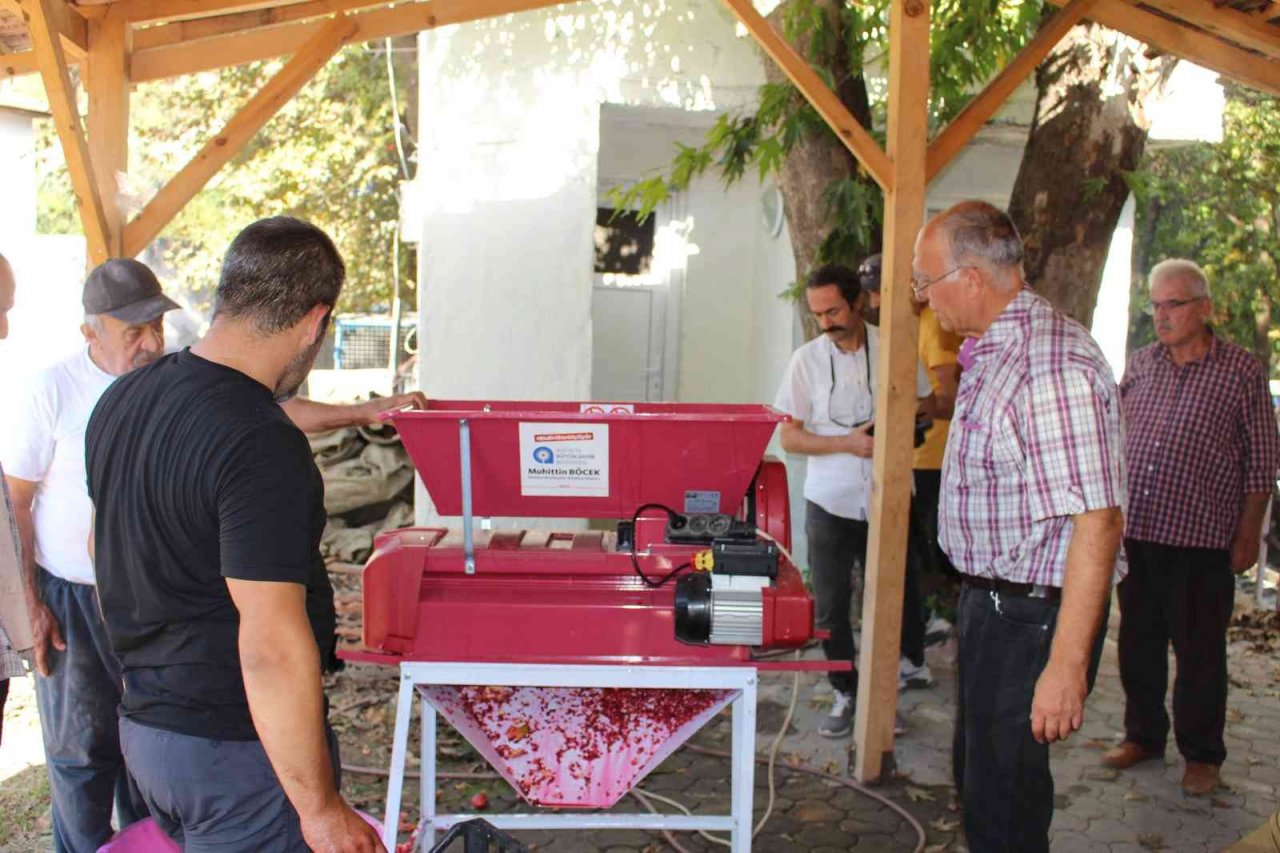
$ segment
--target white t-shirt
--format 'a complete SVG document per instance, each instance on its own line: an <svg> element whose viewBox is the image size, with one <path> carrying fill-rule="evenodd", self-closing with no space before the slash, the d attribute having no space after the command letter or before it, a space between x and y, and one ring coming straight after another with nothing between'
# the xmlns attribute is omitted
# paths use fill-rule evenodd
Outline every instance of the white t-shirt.
<svg viewBox="0 0 1280 853"><path fill-rule="evenodd" d="M795 350L774 403L775 408L802 422L806 430L820 436L843 435L874 416L874 393L878 351L878 328L868 323L866 345L852 353L838 348L824 333ZM833 515L858 520L867 520L872 476L872 460L847 453L835 453L809 456L803 496ZM924 366L918 362L917 395L922 399L932 392Z"/></svg>
<svg viewBox="0 0 1280 853"><path fill-rule="evenodd" d="M86 347L77 354L36 373L7 419L6 429L0 430L0 462L8 476L38 482L33 507L35 542L34 552L36 563L57 577L76 583L94 584L94 573L87 549L93 508L87 492L84 442L87 422L101 395L116 378L94 365Z"/></svg>

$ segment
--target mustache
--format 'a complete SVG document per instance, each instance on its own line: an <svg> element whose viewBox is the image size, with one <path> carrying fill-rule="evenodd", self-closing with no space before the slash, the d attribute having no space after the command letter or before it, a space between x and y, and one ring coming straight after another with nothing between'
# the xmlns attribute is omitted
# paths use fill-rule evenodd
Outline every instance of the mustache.
<svg viewBox="0 0 1280 853"><path fill-rule="evenodd" d="M850 330L845 327L837 325L832 325L834 326L827 327L823 329L823 332L827 334L838 332L847 332Z"/></svg>
<svg viewBox="0 0 1280 853"><path fill-rule="evenodd" d="M132 360L132 368L138 368L143 367L153 363L159 359L160 354L156 353L143 351L136 354Z"/></svg>

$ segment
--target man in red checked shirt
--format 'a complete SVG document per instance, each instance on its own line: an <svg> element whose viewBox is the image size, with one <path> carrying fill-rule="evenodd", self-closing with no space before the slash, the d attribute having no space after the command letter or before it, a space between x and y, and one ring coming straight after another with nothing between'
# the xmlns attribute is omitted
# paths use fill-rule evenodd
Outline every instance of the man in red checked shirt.
<svg viewBox="0 0 1280 853"><path fill-rule="evenodd" d="M1216 788L1226 752L1223 738L1227 693L1226 632L1235 600L1233 575L1253 565L1258 553L1263 517L1280 461L1280 442L1272 412L1266 369L1247 351L1216 336L1208 324L1212 308L1206 275L1194 262L1175 259L1157 264L1149 279L1157 342L1132 354L1120 389L1126 430L1129 508L1124 541L1131 571L1119 588L1120 611L1119 660L1126 701L1124 742L1104 755L1103 764L1122 770L1142 761L1163 756L1171 721L1165 709L1168 645L1172 642L1177 666L1173 694L1173 729L1186 765L1182 786L1189 795L1207 795Z"/></svg>
<svg viewBox="0 0 1280 853"><path fill-rule="evenodd" d="M1055 797L1047 744L1069 737L1083 722L1085 700L1100 655L1106 602L1117 571L1124 493L1119 399L1111 370L1088 332L1024 285L1022 240L1008 215L984 202L963 202L931 219L917 237L912 272L914 296L930 305L944 329L976 340L970 364L961 375L942 468L939 542L963 578L957 613L959 691L953 761L968 848L974 853L1047 853Z"/></svg>

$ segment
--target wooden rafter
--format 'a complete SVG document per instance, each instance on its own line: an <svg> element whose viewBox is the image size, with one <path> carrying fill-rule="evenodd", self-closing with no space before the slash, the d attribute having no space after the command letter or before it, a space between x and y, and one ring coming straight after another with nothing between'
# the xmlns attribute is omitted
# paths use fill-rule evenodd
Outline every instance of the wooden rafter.
<svg viewBox="0 0 1280 853"><path fill-rule="evenodd" d="M36 61L35 51L25 51L25 52L0 56L0 79L20 76L28 74L39 73L39 67Z"/></svg>
<svg viewBox="0 0 1280 853"><path fill-rule="evenodd" d="M287 25L227 34L190 43L183 42L134 52L132 75L135 82L143 82L271 58L293 52L321 29L325 24L321 21ZM349 15L357 25L357 32L347 41L359 42L411 34L451 24L464 23L489 17L537 9L559 4L565 0L428 0Z"/></svg>
<svg viewBox="0 0 1280 853"><path fill-rule="evenodd" d="M76 95L70 80L62 39L52 23L57 15L56 8L63 0L27 0L24 10L36 59L70 175L84 232L90 261L95 265L109 258L109 230L77 106Z"/></svg>
<svg viewBox="0 0 1280 853"><path fill-rule="evenodd" d="M112 5L113 10L133 23L139 23L198 18L281 6L280 0L116 0Z"/></svg>
<svg viewBox="0 0 1280 853"><path fill-rule="evenodd" d="M1243 47L1261 52L1274 59L1280 59L1280 28L1226 6L1217 7L1209 0L1143 0L1144 4Z"/></svg>
<svg viewBox="0 0 1280 853"><path fill-rule="evenodd" d="M1265 21L1271 21L1280 20L1280 2L1272 2L1251 13L1252 17Z"/></svg>
<svg viewBox="0 0 1280 853"><path fill-rule="evenodd" d="M965 107L929 145L925 181L930 181L940 173L968 143L1062 39L1088 12L1096 0L1072 0L1048 21L1010 63L976 96Z"/></svg>
<svg viewBox="0 0 1280 853"><path fill-rule="evenodd" d="M65 0L54 0L54 2L41 5L47 8L49 27L60 36L64 50L72 59L79 61L85 57L87 49L87 28L85 20L73 10ZM20 10L24 9L24 4L34 3L34 0L14 0L13 4Z"/></svg>
<svg viewBox="0 0 1280 853"><path fill-rule="evenodd" d="M1214 36L1133 6L1125 0L1098 0L1089 15L1092 20L1144 42L1157 49L1181 57L1243 83L1276 95L1280 95L1280 62L1271 61L1255 53L1229 44ZM1050 0L1060 4L1063 0Z"/></svg>
<svg viewBox="0 0 1280 853"><path fill-rule="evenodd" d="M878 424L873 459L873 484L870 505L857 703L854 718L853 776L864 783L882 778L884 756L892 752L896 699L911 487L912 424L916 410L917 333L911 305L913 295L909 286L913 244L925 213L925 165L928 136L927 107L930 82L930 14L928 0L892 0L889 24L889 98L887 130L888 155L893 169L891 189L886 192L879 350L877 361L875 414Z"/></svg>
<svg viewBox="0 0 1280 853"><path fill-rule="evenodd" d="M783 71L802 94L814 107L871 176L883 189L888 190L892 182L892 167L886 154L803 57L785 40L753 6L751 0L724 0L729 8L753 36L761 47Z"/></svg>
<svg viewBox="0 0 1280 853"><path fill-rule="evenodd" d="M328 16L337 13L388 5L388 0L312 0L306 2L272 8L169 23L139 29L134 35L134 49L143 50L181 43L190 45L201 40L234 33L242 33L263 28Z"/></svg>
<svg viewBox="0 0 1280 853"><path fill-rule="evenodd" d="M260 129L295 95L356 31L356 23L345 16L340 15L323 27L214 137L210 139L183 169L161 189L151 201L124 230L124 253L129 256L138 255L227 162L236 156Z"/></svg>

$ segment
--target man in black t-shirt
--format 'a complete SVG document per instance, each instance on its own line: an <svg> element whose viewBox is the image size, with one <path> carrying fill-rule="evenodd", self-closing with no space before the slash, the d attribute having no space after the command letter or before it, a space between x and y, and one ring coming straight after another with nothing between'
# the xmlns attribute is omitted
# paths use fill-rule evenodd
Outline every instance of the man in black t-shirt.
<svg viewBox="0 0 1280 853"><path fill-rule="evenodd" d="M125 681L120 728L125 756L159 825L188 850L381 851L376 834L338 795L336 747L325 719L321 672L334 647L334 596L317 546L324 526L323 485L305 439L276 402L295 393L312 365L345 276L344 264L325 233L300 220L279 216L252 224L234 239L224 262L210 331L198 344L119 379L98 402L86 434L87 474L95 508L96 574L104 621Z"/></svg>

